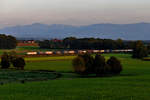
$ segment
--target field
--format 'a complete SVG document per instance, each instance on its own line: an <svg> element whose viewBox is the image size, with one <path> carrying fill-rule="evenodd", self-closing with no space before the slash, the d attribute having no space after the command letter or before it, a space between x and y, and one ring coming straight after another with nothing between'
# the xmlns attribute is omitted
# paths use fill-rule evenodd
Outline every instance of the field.
<svg viewBox="0 0 150 100"><path fill-rule="evenodd" d="M75 57L73 56L69 56L68 58L62 59L61 57L57 57L53 58L55 60L51 60L53 59L49 57L42 58L38 57L39 58L26 58L27 64L25 69L26 71L33 70L51 70L56 71L62 74L62 76L58 78L53 80L49 79L46 81L39 81L35 82L33 81L31 82L27 81L24 83L18 82L16 81L11 83L1 84L0 87L0 100L54 100L149 100L150 96L149 94L150 90L150 62L148 61L144 61L135 59L131 59L130 55L128 54L104 54L107 60L110 56L115 56L119 58L122 62L124 69L121 75L112 77L90 78L92 77L82 77L76 74L72 73L71 60ZM6 71L6 73L10 74L10 71ZM23 78L18 74L17 74L19 78ZM3 74L0 74L1 75L0 80L2 82L1 78ZM0 73L4 72L5 71L1 70ZM53 77L53 73L48 75L52 75ZM29 74L29 76L33 76Z"/></svg>
<svg viewBox="0 0 150 100"><path fill-rule="evenodd" d="M4 52L8 52L15 51L17 54L22 55L26 54L26 52L35 51L33 52L37 51L36 52L40 51L44 52L47 51L53 51L58 50L58 51L62 49L41 49L40 47L36 46L17 46L16 49L8 49L10 50L5 49L1 49L0 51L0 55L4 54L2 53Z"/></svg>

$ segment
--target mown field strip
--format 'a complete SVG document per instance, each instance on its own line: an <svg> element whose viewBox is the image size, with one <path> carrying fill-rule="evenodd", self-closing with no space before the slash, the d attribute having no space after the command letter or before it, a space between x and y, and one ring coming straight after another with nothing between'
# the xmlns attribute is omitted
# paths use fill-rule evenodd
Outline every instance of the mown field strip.
<svg viewBox="0 0 150 100"><path fill-rule="evenodd" d="M40 61L52 61L65 60L71 60L77 56L52 56L50 57L35 57L25 58L25 61L29 62Z"/></svg>

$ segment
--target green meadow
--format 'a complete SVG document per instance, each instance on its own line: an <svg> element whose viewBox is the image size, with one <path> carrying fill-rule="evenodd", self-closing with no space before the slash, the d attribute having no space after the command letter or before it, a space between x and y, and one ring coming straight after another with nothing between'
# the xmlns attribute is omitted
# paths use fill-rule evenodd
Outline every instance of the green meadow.
<svg viewBox="0 0 150 100"><path fill-rule="evenodd" d="M62 49L41 49L40 47L36 46L17 46L15 50L20 51L25 51L23 50L30 51L49 51L60 50Z"/></svg>
<svg viewBox="0 0 150 100"><path fill-rule="evenodd" d="M63 60L63 56L53 57L42 57L26 58L24 59L28 62L27 63L25 67L25 71L28 73L22 72L26 75L24 76L23 77L22 73L14 70L1 70L0 73L0 82L4 81L3 76L5 76L5 81L11 80L11 78L14 79L20 79L33 78L43 76L41 77L46 77L47 79L43 81L38 80L34 81L26 81L22 84L21 81L12 81L11 83L1 84L0 87L0 100L149 100L150 96L149 94L150 90L150 63L149 61L145 61L134 59L131 58L131 55L127 54L103 54L107 60L110 56L115 56L119 59L121 60L123 66L123 70L121 74L119 76L107 77L98 77L100 78L92 77L81 77L81 76L74 73L73 72L72 68L71 61L75 56L65 56ZM55 77L52 71L48 74L42 74L36 73L33 75L32 71L36 71L38 70L42 70L55 71L59 73L61 73L61 77L54 79L50 79L54 77ZM15 77L13 77L13 73L17 73Z"/></svg>

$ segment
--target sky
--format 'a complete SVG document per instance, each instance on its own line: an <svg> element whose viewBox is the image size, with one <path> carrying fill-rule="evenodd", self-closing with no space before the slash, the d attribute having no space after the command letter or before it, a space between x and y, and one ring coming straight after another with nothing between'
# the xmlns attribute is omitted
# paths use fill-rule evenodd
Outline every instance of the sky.
<svg viewBox="0 0 150 100"><path fill-rule="evenodd" d="M35 23L52 24L59 24L78 25L84 25L93 24L104 23L125 24L131 23L146 22L150 22L150 11L149 13L150 5L150 0L0 0L0 28L9 26L22 25Z"/></svg>

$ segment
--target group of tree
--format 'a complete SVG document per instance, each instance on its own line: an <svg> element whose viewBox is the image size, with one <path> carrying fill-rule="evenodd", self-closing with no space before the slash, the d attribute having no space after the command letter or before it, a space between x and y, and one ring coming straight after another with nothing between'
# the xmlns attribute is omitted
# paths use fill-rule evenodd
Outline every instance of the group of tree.
<svg viewBox="0 0 150 100"><path fill-rule="evenodd" d="M133 46L133 50L132 57L135 58L142 59L143 57L147 57L149 53L148 51L148 47L144 45L142 41L138 41L134 42Z"/></svg>
<svg viewBox="0 0 150 100"><path fill-rule="evenodd" d="M13 67L14 67L18 69L22 69L23 70L25 65L25 61L23 57L21 57L17 56L15 52L8 52L10 53L4 52L2 56L1 57L1 67L2 69L6 69L10 67L12 63Z"/></svg>
<svg viewBox="0 0 150 100"><path fill-rule="evenodd" d="M67 38L66 38L60 41L56 41L50 40L40 41L39 44L40 48L57 49L73 49L71 50L80 49L92 49L90 50L94 49L98 49L100 50L107 49L133 49L132 57L135 58L142 59L140 58L147 57L150 52L150 44L146 43L143 41L124 41L120 39L115 40L109 39L92 38L81 38L69 37Z"/></svg>
<svg viewBox="0 0 150 100"><path fill-rule="evenodd" d="M0 34L0 49L12 49L16 48L17 44L17 42L16 38L10 35L8 35Z"/></svg>
<svg viewBox="0 0 150 100"><path fill-rule="evenodd" d="M111 58L106 61L104 57L98 54L94 57L92 55L88 54L82 54L84 55L79 55L74 59L73 59L72 63L74 71L79 74L84 75L92 74L96 74L96 76L102 76L111 75L115 75L120 74L120 73L122 70L122 66L120 61L115 57L109 57Z"/></svg>
<svg viewBox="0 0 150 100"><path fill-rule="evenodd" d="M120 39L116 40L108 39L92 38L78 38L80 39L73 37L70 37L66 38L61 41L57 41L49 40L39 41L39 44L40 48L57 49L55 48L60 49L121 49L130 48L130 42L124 41Z"/></svg>
<svg viewBox="0 0 150 100"><path fill-rule="evenodd" d="M53 49L59 49L64 48L64 46L63 41L57 41L49 40L45 40L43 41L39 41L39 44L40 48L46 49L50 49L48 48Z"/></svg>

